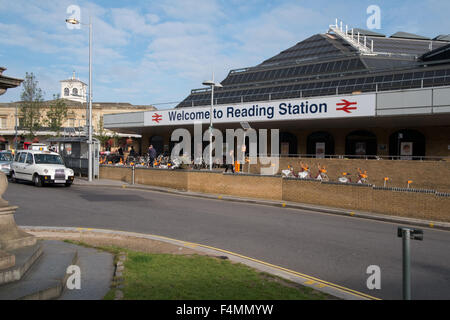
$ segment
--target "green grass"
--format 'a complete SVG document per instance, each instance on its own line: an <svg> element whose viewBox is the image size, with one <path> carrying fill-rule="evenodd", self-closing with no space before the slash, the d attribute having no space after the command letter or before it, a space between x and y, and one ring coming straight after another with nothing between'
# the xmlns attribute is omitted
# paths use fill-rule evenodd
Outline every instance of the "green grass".
<svg viewBox="0 0 450 320"><path fill-rule="evenodd" d="M226 260L200 255L151 254L132 251L115 247L104 247L96 249L105 250L116 255L120 252L127 252L127 258L125 265L123 294L125 300L311 300L334 299L334 298L315 290L266 273L259 272L242 264L236 264ZM116 289L112 288L105 297L106 301L114 299ZM67 241L74 244L90 246L82 243Z"/></svg>
<svg viewBox="0 0 450 320"><path fill-rule="evenodd" d="M327 296L312 289L298 286L267 274L258 272L242 264L234 264L228 261L199 255L187 256L164 254L150 254L128 251L128 259L125 264L124 281L123 291L125 299L138 300L258 300L292 300L315 299L326 299Z"/></svg>

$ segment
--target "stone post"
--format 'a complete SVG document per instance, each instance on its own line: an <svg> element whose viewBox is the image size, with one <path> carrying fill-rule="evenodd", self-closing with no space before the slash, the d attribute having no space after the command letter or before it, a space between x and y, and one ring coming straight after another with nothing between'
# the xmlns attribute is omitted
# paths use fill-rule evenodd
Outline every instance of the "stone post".
<svg viewBox="0 0 450 320"><path fill-rule="evenodd" d="M36 244L36 237L25 232L19 229L16 224L14 218L14 213L18 207L10 206L8 202L3 199L2 196L6 190L8 185L8 181L6 175L0 171L0 270L15 266L15 256L11 251Z"/></svg>

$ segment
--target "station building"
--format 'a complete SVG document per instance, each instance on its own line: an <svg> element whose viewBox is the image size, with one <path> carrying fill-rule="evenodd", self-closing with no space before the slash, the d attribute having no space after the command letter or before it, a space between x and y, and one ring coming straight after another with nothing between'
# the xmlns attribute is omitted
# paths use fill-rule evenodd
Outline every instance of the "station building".
<svg viewBox="0 0 450 320"><path fill-rule="evenodd" d="M361 29L345 29L337 25L331 25L327 33L314 35L304 40L255 66L230 71L227 77L221 82L222 88L214 88L213 127L220 130L240 128L240 122L248 122L253 129L280 129L280 154L284 156L342 158L351 157L395 159L444 159L450 157L450 35L439 35L433 39L409 33L399 32L389 36ZM145 150L152 143L159 152L168 151L174 146L170 139L172 131L181 127L193 130L194 122L202 122L206 131L209 126L211 95L211 88L193 89L190 94L172 110L145 111L115 115L105 115L105 129L143 135L140 150Z"/></svg>

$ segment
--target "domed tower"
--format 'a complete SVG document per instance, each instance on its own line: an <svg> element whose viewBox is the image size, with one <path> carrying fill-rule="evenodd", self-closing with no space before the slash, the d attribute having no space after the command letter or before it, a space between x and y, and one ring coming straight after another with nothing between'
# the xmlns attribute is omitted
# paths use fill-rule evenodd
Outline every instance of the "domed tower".
<svg viewBox="0 0 450 320"><path fill-rule="evenodd" d="M72 101L76 101L82 103L86 103L87 99L86 95L87 91L87 85L75 77L75 71L74 71L71 79L65 80L60 81L61 85L61 92L60 94L61 98L67 99Z"/></svg>

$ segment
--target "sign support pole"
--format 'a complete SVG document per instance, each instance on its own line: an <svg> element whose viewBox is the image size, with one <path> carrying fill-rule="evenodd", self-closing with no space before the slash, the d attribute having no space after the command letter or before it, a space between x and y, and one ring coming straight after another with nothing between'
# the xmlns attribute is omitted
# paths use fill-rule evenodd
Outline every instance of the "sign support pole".
<svg viewBox="0 0 450 320"><path fill-rule="evenodd" d="M403 252L403 299L406 300L411 300L411 283L410 260L410 230L406 228L402 230Z"/></svg>

